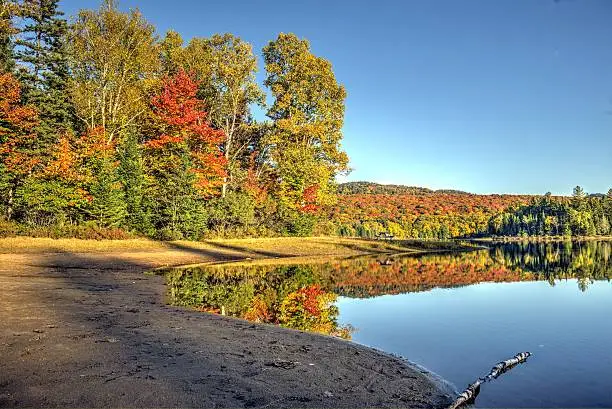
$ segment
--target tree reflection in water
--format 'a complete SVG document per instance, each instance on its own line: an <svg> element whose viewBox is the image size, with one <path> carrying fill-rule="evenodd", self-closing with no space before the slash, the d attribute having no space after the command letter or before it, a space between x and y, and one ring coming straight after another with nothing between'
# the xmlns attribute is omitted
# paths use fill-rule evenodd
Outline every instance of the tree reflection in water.
<svg viewBox="0 0 612 409"><path fill-rule="evenodd" d="M454 287L486 282L508 282L546 280L553 286L558 279L576 279L581 291L586 291L593 280L609 280L612 276L612 243L602 241L541 243L525 242L497 245L488 250L461 253L392 257L384 262L374 257L333 260L314 264L284 265L256 264L230 264L169 270L166 274L171 304L194 307L202 311L220 313L257 322L273 323L292 328L350 338L351 328L341 327L337 324L338 310L334 303L338 295L357 298L422 291L438 287Z"/></svg>

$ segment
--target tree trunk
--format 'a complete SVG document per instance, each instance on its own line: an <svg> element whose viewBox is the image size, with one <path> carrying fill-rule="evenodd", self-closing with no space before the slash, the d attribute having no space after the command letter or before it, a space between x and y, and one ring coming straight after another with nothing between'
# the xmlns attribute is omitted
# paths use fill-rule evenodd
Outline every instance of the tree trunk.
<svg viewBox="0 0 612 409"><path fill-rule="evenodd" d="M222 187L222 198L224 198L226 197L227 187L228 183L227 182L228 178L226 177L225 176L224 181Z"/></svg>
<svg viewBox="0 0 612 409"><path fill-rule="evenodd" d="M12 186L9 188L8 195L7 208L6 212L7 220L11 220L13 212L13 203L14 197L13 199L14 194L14 190Z"/></svg>

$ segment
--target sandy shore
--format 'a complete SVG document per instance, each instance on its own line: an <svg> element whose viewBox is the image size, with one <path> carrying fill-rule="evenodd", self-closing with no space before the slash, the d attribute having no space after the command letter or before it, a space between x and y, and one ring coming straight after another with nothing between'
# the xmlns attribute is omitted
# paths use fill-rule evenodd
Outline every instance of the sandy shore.
<svg viewBox="0 0 612 409"><path fill-rule="evenodd" d="M217 252L209 248L199 251L182 248L78 252L41 248L35 252L0 253L0 400L0 407L291 407L443 407L450 399L427 375L401 360L344 340L169 307L164 302L164 277L143 275L144 271L159 266L251 257L267 257L272 255L245 245L237 249L220 244ZM327 246L330 254L358 254L359 248ZM326 254L323 246L318 253Z"/></svg>

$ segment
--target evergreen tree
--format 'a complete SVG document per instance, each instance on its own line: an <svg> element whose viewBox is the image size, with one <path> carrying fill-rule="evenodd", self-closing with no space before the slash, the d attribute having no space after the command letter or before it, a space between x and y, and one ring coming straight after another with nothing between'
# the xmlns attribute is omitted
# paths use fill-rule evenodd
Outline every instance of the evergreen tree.
<svg viewBox="0 0 612 409"><path fill-rule="evenodd" d="M16 41L17 48L16 59L19 64L18 75L24 87L23 99L28 103L35 105L39 111L40 124L37 130L42 149L56 142L59 134L72 129L73 117L73 111L67 90L69 77L65 39L67 32L67 23L58 7L59 0L24 0L22 16L26 22Z"/></svg>
<svg viewBox="0 0 612 409"><path fill-rule="evenodd" d="M119 153L120 160L119 175L123 186L126 209L126 227L148 235L153 235L153 227L151 223L150 204L147 199L146 191L147 187L147 182L144 170L142 152L138 140L138 135L131 129L127 136L123 147Z"/></svg>
<svg viewBox="0 0 612 409"><path fill-rule="evenodd" d="M581 210L583 207L585 195L583 188L580 186L576 186L573 190L572 198L572 202L575 208Z"/></svg>
<svg viewBox="0 0 612 409"><path fill-rule="evenodd" d="M94 161L92 168L96 174L96 178L89 188L89 192L93 198L87 211L92 219L100 226L107 227L118 227L123 224L126 216L126 204L124 192L119 176L118 170L112 158L101 158Z"/></svg>
<svg viewBox="0 0 612 409"><path fill-rule="evenodd" d="M13 18L18 10L18 4L11 0L0 0L0 74L10 72L12 72L14 68L13 42L12 37L15 32L15 29L13 23Z"/></svg>

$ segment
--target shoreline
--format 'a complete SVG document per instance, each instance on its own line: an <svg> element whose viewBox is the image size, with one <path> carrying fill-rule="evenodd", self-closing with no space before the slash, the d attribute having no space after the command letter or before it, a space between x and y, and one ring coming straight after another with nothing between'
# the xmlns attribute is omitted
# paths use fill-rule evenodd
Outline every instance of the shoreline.
<svg viewBox="0 0 612 409"><path fill-rule="evenodd" d="M352 342L326 336L168 306L164 302L166 286L163 277L142 274L156 267L203 262L255 259L260 263L277 256L272 261L288 261L298 244L306 250L306 258L388 253L398 245L352 240L324 240L318 239L278 239L259 241L218 241L215 252L209 244L169 249L133 247L118 251L123 246L113 244L105 251L93 243L78 243L81 248L89 246L87 252L73 252L67 243L44 247L39 243L22 251L7 252L7 244L0 240L0 319L5 325L0 332L0 341L7 349L0 366L0 406L131 407L370 407L445 407L451 398L434 376L404 359Z"/></svg>
<svg viewBox="0 0 612 409"><path fill-rule="evenodd" d="M465 241L477 243L502 243L525 242L569 242L602 241L607 241L612 240L612 236L534 236L528 237L506 236L501 236L499 237L488 237L464 239L455 239L459 241Z"/></svg>

